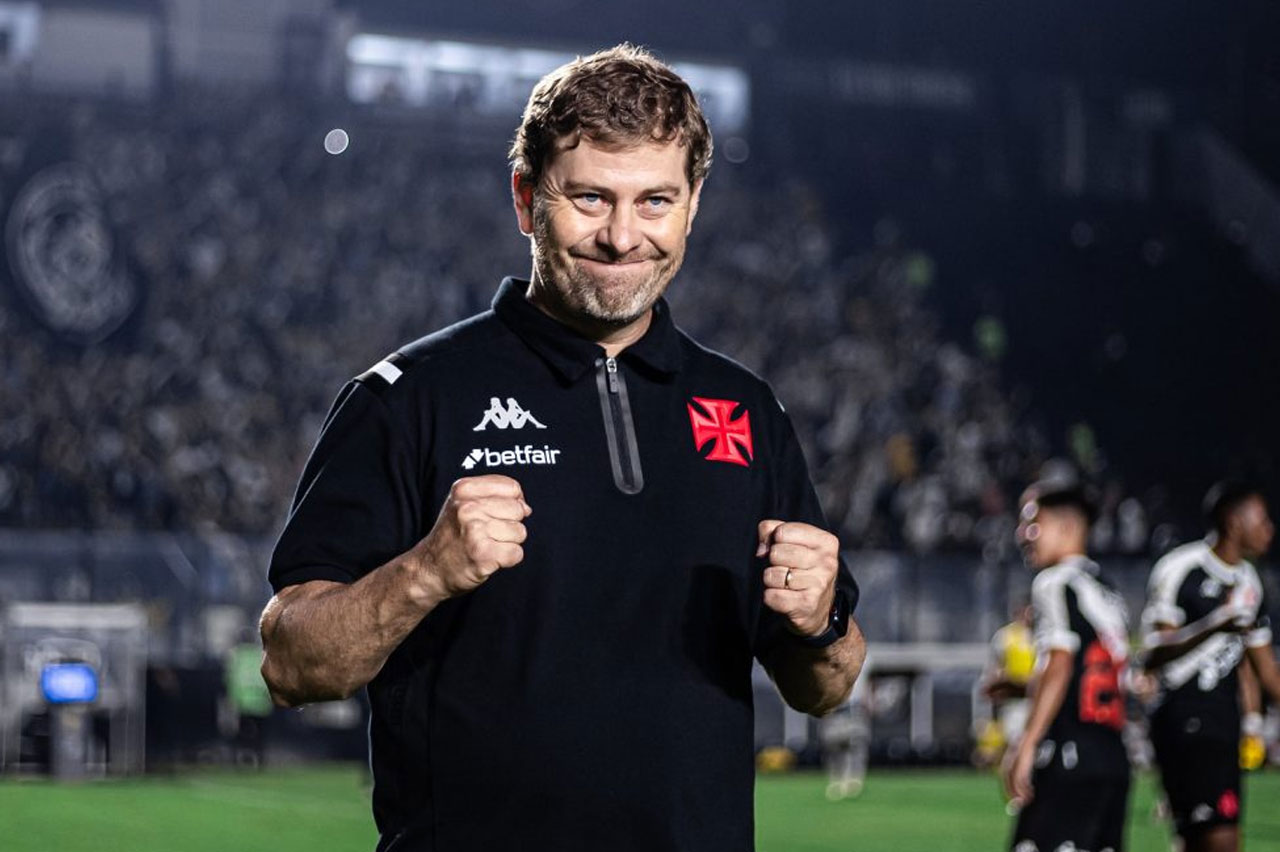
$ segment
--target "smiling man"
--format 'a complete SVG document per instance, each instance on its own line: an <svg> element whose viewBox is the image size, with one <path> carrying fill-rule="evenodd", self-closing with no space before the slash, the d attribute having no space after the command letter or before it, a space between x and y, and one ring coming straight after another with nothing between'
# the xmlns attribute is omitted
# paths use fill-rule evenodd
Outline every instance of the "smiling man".
<svg viewBox="0 0 1280 852"><path fill-rule="evenodd" d="M754 848L752 660L760 659L791 706L820 715L844 702L863 664L864 642L851 616L858 591L825 524L791 425L766 384L736 363L699 346L675 327L662 295L680 268L711 158L711 134L688 84L644 51L624 45L559 67L536 86L511 149L513 201L520 230L532 241L531 279L504 279L489 311L401 348L342 389L306 468L269 571L275 596L263 611L264 675L278 704L293 705L369 691L375 815L382 850L709 850L735 852Z"/></svg>

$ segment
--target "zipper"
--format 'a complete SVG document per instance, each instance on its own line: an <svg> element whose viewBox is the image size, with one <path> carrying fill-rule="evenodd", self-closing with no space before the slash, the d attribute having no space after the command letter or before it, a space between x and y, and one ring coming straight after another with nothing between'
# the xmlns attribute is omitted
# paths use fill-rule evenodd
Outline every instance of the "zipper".
<svg viewBox="0 0 1280 852"><path fill-rule="evenodd" d="M597 358L597 385L615 485L625 494L637 494L642 490L644 484L630 404L624 375L620 372L616 357Z"/></svg>

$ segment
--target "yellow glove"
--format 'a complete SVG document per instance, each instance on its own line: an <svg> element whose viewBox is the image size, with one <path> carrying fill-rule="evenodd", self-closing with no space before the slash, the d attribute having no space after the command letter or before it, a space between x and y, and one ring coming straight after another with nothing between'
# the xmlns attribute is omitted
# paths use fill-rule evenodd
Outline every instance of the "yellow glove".
<svg viewBox="0 0 1280 852"><path fill-rule="evenodd" d="M1267 758L1267 751L1265 742L1261 736L1247 736L1241 736L1239 748L1239 765L1242 770L1253 771L1261 768Z"/></svg>
<svg viewBox="0 0 1280 852"><path fill-rule="evenodd" d="M1239 746L1239 764L1242 769L1248 771L1258 770L1265 762L1267 755L1266 743L1262 736L1263 728L1263 721L1261 715L1255 712L1251 712L1244 715L1242 719L1242 734Z"/></svg>

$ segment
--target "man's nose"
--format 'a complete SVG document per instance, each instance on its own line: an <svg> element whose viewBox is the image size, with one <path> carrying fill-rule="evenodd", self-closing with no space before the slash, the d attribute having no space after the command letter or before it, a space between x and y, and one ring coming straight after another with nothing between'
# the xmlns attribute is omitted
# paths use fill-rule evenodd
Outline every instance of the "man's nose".
<svg viewBox="0 0 1280 852"><path fill-rule="evenodd" d="M614 207L605 226L597 233L597 243L608 250L614 257L624 257L640 245L642 239L635 211L630 205L620 204Z"/></svg>

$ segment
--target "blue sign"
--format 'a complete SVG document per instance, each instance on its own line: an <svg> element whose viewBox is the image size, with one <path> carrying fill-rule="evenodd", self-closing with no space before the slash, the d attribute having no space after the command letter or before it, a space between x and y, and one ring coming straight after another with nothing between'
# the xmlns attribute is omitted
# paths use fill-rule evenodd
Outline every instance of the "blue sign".
<svg viewBox="0 0 1280 852"><path fill-rule="evenodd" d="M89 703L96 699L98 692L98 680L97 673L90 665L82 663L60 663L45 665L41 673L41 689L46 700L55 704L78 703Z"/></svg>

